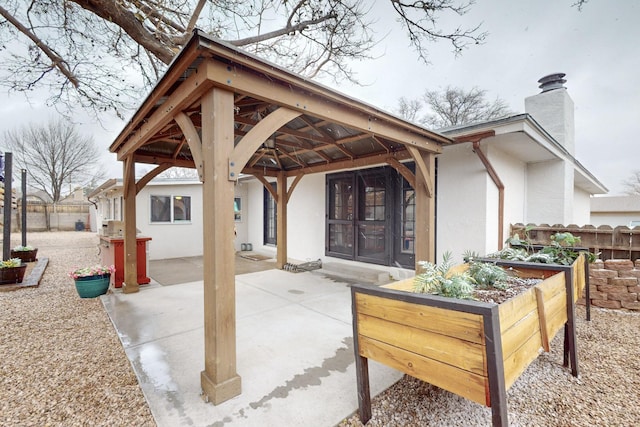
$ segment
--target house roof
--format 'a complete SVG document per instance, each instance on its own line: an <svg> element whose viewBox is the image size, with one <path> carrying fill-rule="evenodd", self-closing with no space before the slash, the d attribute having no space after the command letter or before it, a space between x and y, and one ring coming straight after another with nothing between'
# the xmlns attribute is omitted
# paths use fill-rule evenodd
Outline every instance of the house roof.
<svg viewBox="0 0 640 427"><path fill-rule="evenodd" d="M483 142L493 145L517 159L525 163L534 163L562 159L571 162L574 166L574 182L575 186L591 194L604 194L609 191L604 185L557 141L529 114L524 113L484 122L441 129L441 133L462 142L466 141L464 136L479 135L492 131L495 135L483 138Z"/></svg>
<svg viewBox="0 0 640 427"><path fill-rule="evenodd" d="M407 146L434 153L441 153L441 145L452 142L449 138L408 122L260 59L196 30L188 43L180 52L138 110L110 147L110 151L118 153L118 161L133 155L135 163L164 164L186 167L196 167L185 133L184 121L180 124L178 115L184 112L201 138L202 122L200 105L202 94L214 87L220 87L234 92L234 128L236 145L264 120L277 110L292 111L291 119L267 137L239 172L272 176L283 170L289 175L340 169L383 162L390 156L397 160L410 158Z"/></svg>
<svg viewBox="0 0 640 427"><path fill-rule="evenodd" d="M147 184L147 186L168 186L203 185L199 180L191 178L160 178L156 177ZM105 181L104 183L87 195L87 198L94 198L101 195L102 193L106 193L112 190L121 190L123 187L123 180L119 178L113 178Z"/></svg>
<svg viewBox="0 0 640 427"><path fill-rule="evenodd" d="M640 212L640 196L634 195L628 195L624 196L613 196L591 197L591 212L610 213L621 213Z"/></svg>

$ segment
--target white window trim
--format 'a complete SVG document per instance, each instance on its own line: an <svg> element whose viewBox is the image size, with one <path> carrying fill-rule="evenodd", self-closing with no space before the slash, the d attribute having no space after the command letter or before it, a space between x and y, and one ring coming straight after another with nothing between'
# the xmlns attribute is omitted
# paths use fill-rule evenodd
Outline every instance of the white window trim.
<svg viewBox="0 0 640 427"><path fill-rule="evenodd" d="M180 194L176 195L172 194L149 194L149 215L148 220L150 225L186 224L192 224L191 200L193 199L191 195L186 195ZM152 221L152 209L151 202L153 197L169 197L170 201L170 221ZM190 219L186 220L174 220L174 202L176 197L190 198L190 208L189 215Z"/></svg>

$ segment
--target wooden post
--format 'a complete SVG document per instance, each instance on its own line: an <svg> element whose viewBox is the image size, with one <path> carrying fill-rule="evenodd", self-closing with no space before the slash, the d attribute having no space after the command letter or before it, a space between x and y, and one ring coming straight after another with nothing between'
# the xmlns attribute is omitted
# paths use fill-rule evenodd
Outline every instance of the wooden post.
<svg viewBox="0 0 640 427"><path fill-rule="evenodd" d="M124 159L123 166L124 220L124 272L123 293L134 293L139 291L139 285L137 281L137 255L136 226L136 194L135 171L135 163L132 155Z"/></svg>
<svg viewBox="0 0 640 427"><path fill-rule="evenodd" d="M287 178L283 171L278 173L277 180L277 197L276 201L277 205L277 233L276 231L277 240L276 244L277 248L277 254L276 259L278 268L282 270L287 262Z"/></svg>
<svg viewBox="0 0 640 427"><path fill-rule="evenodd" d="M416 191L415 244L415 254L416 270L418 267L418 261L424 261L435 262L435 156L431 153L420 151L418 155L428 168L429 176L425 177L420 168L416 167Z"/></svg>
<svg viewBox="0 0 640 427"><path fill-rule="evenodd" d="M201 375L201 386L205 400L218 404L241 394L241 380L236 371L235 265L234 240L234 181L227 179L228 161L234 148L233 93L215 87L202 97L202 149L203 171L203 229L204 335L205 365Z"/></svg>
<svg viewBox="0 0 640 427"><path fill-rule="evenodd" d="M508 421L507 390L506 391L502 345L502 341L500 328L499 307L500 306L496 305L490 309L490 313L483 315L483 319L486 347L486 355L487 371L489 383L489 394L490 404L492 411L492 425L495 427L508 427Z"/></svg>

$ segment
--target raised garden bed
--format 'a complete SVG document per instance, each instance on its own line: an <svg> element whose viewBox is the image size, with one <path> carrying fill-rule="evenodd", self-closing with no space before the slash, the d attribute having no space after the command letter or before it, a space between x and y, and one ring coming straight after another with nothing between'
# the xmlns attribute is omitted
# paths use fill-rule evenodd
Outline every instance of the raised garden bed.
<svg viewBox="0 0 640 427"><path fill-rule="evenodd" d="M360 419L365 424L371 417L371 407L368 374L368 359L372 359L458 395L492 408L493 426L508 426L506 393L509 388L542 350L549 351L550 342L564 325L564 366L570 366L573 375L578 376L574 303L587 285L587 265L584 253L570 266L491 260L499 265L516 269L521 277L538 277L545 280L501 304L456 299L412 292L413 278L381 287L358 285L352 285L353 320Z"/></svg>

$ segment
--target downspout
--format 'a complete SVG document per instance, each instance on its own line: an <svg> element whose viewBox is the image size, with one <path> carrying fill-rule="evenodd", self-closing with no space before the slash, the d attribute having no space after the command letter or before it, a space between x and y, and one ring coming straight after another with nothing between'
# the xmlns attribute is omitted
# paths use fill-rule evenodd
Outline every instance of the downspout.
<svg viewBox="0 0 640 427"><path fill-rule="evenodd" d="M504 235L504 185L498 176L495 170L481 149L479 143L482 138L472 141L473 146L473 150L477 155L485 167L489 175L498 189L499 200L498 201L498 250L503 249Z"/></svg>

